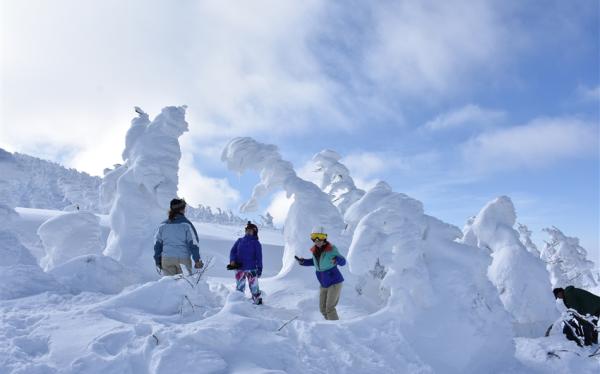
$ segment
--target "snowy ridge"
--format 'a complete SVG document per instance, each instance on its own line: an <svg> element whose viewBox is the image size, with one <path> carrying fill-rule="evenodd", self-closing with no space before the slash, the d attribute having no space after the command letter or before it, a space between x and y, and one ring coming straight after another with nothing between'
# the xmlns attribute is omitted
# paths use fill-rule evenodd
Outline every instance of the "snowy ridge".
<svg viewBox="0 0 600 374"><path fill-rule="evenodd" d="M82 209L94 211L99 211L98 189L101 182L100 178L91 176L84 172L80 172L74 169L68 169L55 163L26 155L17 153L12 154L0 148L0 203L12 206L60 210L67 209L75 210L77 205Z"/></svg>

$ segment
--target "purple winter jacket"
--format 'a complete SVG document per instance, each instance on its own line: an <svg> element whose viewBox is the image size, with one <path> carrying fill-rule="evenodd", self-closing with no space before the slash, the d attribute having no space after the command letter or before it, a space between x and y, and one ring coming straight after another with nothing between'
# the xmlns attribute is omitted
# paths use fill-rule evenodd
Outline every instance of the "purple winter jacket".
<svg viewBox="0 0 600 374"><path fill-rule="evenodd" d="M256 270L261 275L263 266L262 261L262 247L257 236L251 235L246 235L243 237L238 239L233 246L230 252L230 262L232 261L239 265L240 265L240 270Z"/></svg>

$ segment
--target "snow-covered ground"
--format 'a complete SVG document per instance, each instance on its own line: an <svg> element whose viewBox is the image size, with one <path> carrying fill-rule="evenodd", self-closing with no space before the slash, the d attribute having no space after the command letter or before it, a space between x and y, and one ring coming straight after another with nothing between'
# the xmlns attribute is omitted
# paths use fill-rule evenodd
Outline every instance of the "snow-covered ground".
<svg viewBox="0 0 600 374"><path fill-rule="evenodd" d="M430 365L445 355L436 348L434 340L444 338L420 323L402 332L387 329L392 325L378 312L365 305L350 286L344 287L339 307L341 321L325 322L318 311L317 288L313 272L307 268L303 279L281 279L274 277L281 268L283 238L279 231L260 231L264 250L265 268L260 284L265 296L265 306L255 306L245 297L234 291L232 273L225 270L229 249L235 238L242 234L242 228L197 222L201 252L205 261L212 257L211 266L198 281L198 275L186 277L169 277L145 283L133 283L117 294L97 288L100 279L112 279L124 274L114 274L114 269L87 264L86 274L94 274L96 278L80 278L79 291L57 286L33 296L1 301L0 311L0 373L171 373L180 372L225 373L308 373L388 373L457 372L452 368L438 370ZM565 340L559 333L547 337L515 339L516 357L520 365L507 365L505 372L580 373L596 373L600 368L599 358L589 358L590 351ZM35 236L36 225L65 212L19 208L20 220L16 227L20 237ZM413 346L401 336L410 330L413 334L434 337L426 348ZM152 261L152 249L148 248L148 261ZM78 265L69 271L76 272L85 265ZM99 215L101 223L106 224L106 218ZM57 281L66 282L56 274Z"/></svg>

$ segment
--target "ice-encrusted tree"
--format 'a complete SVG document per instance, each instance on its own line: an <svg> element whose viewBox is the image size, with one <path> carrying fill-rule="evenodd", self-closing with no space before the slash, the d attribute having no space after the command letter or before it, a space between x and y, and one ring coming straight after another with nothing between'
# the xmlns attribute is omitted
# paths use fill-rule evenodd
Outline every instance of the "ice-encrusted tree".
<svg viewBox="0 0 600 374"><path fill-rule="evenodd" d="M461 235L460 230L424 213L422 203L404 194L396 192L385 182L379 182L346 211L345 219L353 236L348 256L349 270L357 276L356 289L360 294L359 298L372 308L379 308L378 317L401 321L408 327L404 332L407 339L415 347L420 345L423 330L434 331L445 338L437 343L437 352L448 352L458 345L462 346L460 353L453 357L445 353L440 361L453 362L465 372L476 372L481 370L484 362L501 362L512 355L512 335L509 315L505 310L492 283L487 278L486 271L490 261L488 254L454 241ZM420 354L428 353L417 348Z"/></svg>
<svg viewBox="0 0 600 374"><path fill-rule="evenodd" d="M125 265L139 268L147 276L154 274L153 262L148 256L148 248L152 248L154 235L157 225L166 218L170 200L177 196L179 161L182 156L178 138L189 129L185 118L186 106L179 107L165 107L151 123L147 114L136 107L138 117L133 119L126 137L126 147L123 152L124 164L109 172L104 176L102 202L111 206L109 218L111 229L104 254L113 257Z"/></svg>
<svg viewBox="0 0 600 374"><path fill-rule="evenodd" d="M340 162L341 156L333 150L325 149L314 155L312 159L317 168L316 170L320 175L319 187L330 196L332 202L340 211L343 215L350 205L359 200L365 193L365 191L357 188L353 180L347 167Z"/></svg>
<svg viewBox="0 0 600 374"><path fill-rule="evenodd" d="M285 221L284 230L284 239L285 245L280 276L288 274L294 269L294 255L306 257L311 246L310 233L313 227L321 226L326 229L332 242L344 253L346 241L340 235L344 227L342 217L327 195L314 184L298 177L291 163L282 159L276 145L264 144L248 137L233 138L223 150L221 158L227 165L230 170L242 173L248 169L259 171L261 180L254 188L250 199L240 207L241 212L249 212L256 211L258 207L258 200L270 192L280 188L284 190L288 197L294 196L294 202L291 206Z"/></svg>
<svg viewBox="0 0 600 374"><path fill-rule="evenodd" d="M518 335L530 335L541 334L544 328L556 318L557 313L548 274L543 263L539 258L528 251L519 239L519 234L514 228L516 221L516 214L514 206L510 198L506 196L501 196L487 203L477 215L471 224L465 227L466 231L463 236L471 244L475 242L477 246L489 252L492 258L492 262L488 269L488 277L496 287L500 297L506 309L513 317L515 330Z"/></svg>
<svg viewBox="0 0 600 374"><path fill-rule="evenodd" d="M569 237L563 234L561 230L553 226L542 230L550 236L549 241L545 241L544 247L541 253L542 260L546 262L546 266L550 274L550 280L553 287L565 287L573 284L575 287L589 289L597 286L598 284L594 274L594 263L587 259L587 252L579 243L579 239L575 237Z"/></svg>
<svg viewBox="0 0 600 374"><path fill-rule="evenodd" d="M521 242L529 252L538 257L541 255L537 247L531 238L532 232L525 224L518 223L517 229L519 233L519 238Z"/></svg>

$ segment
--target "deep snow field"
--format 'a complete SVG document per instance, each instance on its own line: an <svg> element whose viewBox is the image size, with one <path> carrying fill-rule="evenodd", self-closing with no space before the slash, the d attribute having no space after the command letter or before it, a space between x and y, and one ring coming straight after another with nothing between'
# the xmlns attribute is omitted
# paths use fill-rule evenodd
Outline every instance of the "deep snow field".
<svg viewBox="0 0 600 374"><path fill-rule="evenodd" d="M248 291L244 297L234 290L233 274L225 270L230 247L236 237L242 235L242 228L195 222L200 238L201 254L205 262L211 261L203 275L166 277L121 288L132 280L126 269L112 266L99 255L85 255L49 270L55 280L16 274L23 296L1 301L0 309L0 373L317 373L399 373L460 372L456 367L444 366L444 357L453 352L441 351L435 341L444 339L443 331L433 331L421 323L407 324L402 332L394 331L385 314L366 304L358 297L350 280L345 283L339 307L340 321L324 321L318 311L317 283L311 268L303 268L304 277L291 279L275 278L281 267L283 237L280 231L264 230L260 232L265 264L260 286L264 293L265 305L255 306L250 301ZM586 357L592 350L577 347L557 333L549 337L515 338L516 361L506 363L506 367L494 366L487 372L558 373L597 373L600 369L600 359ZM21 218L14 223L14 229L39 262L44 251L36 231L43 222L55 216L89 214L34 209L16 208ZM100 239L104 243L108 232L106 216L98 216L102 228ZM411 338L412 345L401 337L423 335L421 341ZM464 347L456 346L455 350L468 349L472 343L465 341ZM148 248L147 261L152 261L152 248ZM341 270L347 276L347 267Z"/></svg>

